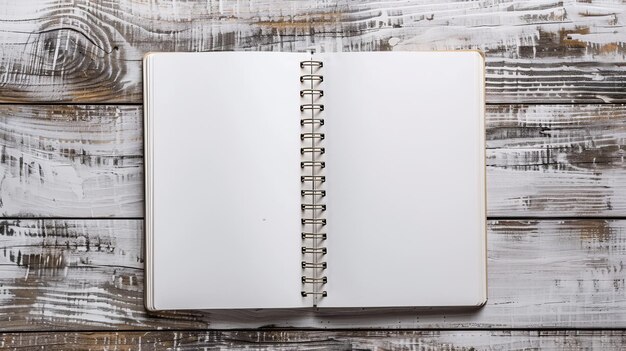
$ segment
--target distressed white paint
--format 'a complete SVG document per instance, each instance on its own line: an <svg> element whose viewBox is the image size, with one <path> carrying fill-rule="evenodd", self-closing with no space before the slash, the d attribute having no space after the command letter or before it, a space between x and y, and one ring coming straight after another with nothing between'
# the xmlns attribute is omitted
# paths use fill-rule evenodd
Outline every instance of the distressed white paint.
<svg viewBox="0 0 626 351"><path fill-rule="evenodd" d="M101 217L106 216L143 216L143 188L142 129L141 109L135 107L113 106L2 106L0 112L0 215L11 216Z"/></svg>
<svg viewBox="0 0 626 351"><path fill-rule="evenodd" d="M9 216L42 216L71 217L108 216L143 217L142 135L141 107L130 106L0 106L0 154L5 153L5 161L0 160L0 171L4 178L0 183L0 213ZM624 149L626 145L626 105L502 105L487 107L487 158L488 216L571 216L626 215L626 178L624 174ZM21 156L27 171L30 164L31 173L20 174L19 160Z"/></svg>
<svg viewBox="0 0 626 351"><path fill-rule="evenodd" d="M537 0L455 1L299 1L233 0L186 2L170 1L66 2L0 0L0 100L26 102L141 102L141 57L146 51L269 50L297 51L312 46L328 51L444 49L477 48L487 52L488 102L625 102L625 4L620 0L566 1ZM18 266L0 251L0 325L3 330L32 330L68 328L193 328L273 325L319 327L550 327L624 327L624 224L620 221L561 222L556 221L492 223L490 238L491 304L475 314L404 311L344 311L318 315L289 311L233 311L223 314L189 312L148 317L142 306L142 259L133 260L142 249L140 221L80 221L67 224L74 231L116 242L114 251L86 251L85 235L70 238L42 231L31 221L24 225L12 225L18 235L0 237L0 245L10 251L20 247L42 259L43 265ZM573 216L624 215L624 106L490 106L488 151L489 213L493 216ZM0 109L5 136L0 140L9 154L29 161L37 172L21 177L17 168L0 163L6 181L0 182L1 214L23 216L141 216L141 140L126 136L139 129L140 108L114 106L112 115L101 107L88 107L93 115L113 117L118 124L81 120L84 107L58 107L55 121L34 112L55 110L47 107L4 107ZM235 341L264 342L254 347L292 348L297 341L299 347L414 349L558 349L579 347L621 350L625 335L611 331L411 332L390 339L387 332L320 333L321 344L302 334L281 331L226 334L177 332L168 334L49 333L9 334L0 337L0 345L14 347L105 344L124 347L145 340L157 340L168 346L195 342L198 347L216 347L209 340L221 340L220 348L232 347ZM111 155L124 163L82 164L58 151L67 143L71 150L87 150L87 160ZM46 176L45 187L40 185L39 165ZM20 135L25 143L9 138L5 135ZM25 235L30 224L36 236Z"/></svg>
<svg viewBox="0 0 626 351"><path fill-rule="evenodd" d="M626 220L570 220L490 221L488 236L488 304L480 310L419 310L407 308L292 310L224 310L211 312L189 311L148 315L143 306L143 226L140 220L22 220L1 222L0 247L0 312L0 323L4 330L37 330L41 324L77 328L152 328L156 327L189 328L253 328L269 325L281 327L352 328L542 328L546 327L575 328L626 327L625 271L623 267L626 256ZM44 263L44 258L62 258ZM30 272L26 280L23 274L28 268ZM17 265L18 250L22 259ZM6 235L8 229L14 230L12 235ZM102 243L98 251L96 242Z"/></svg>
<svg viewBox="0 0 626 351"><path fill-rule="evenodd" d="M0 45L8 49L0 51L0 75L6 83L0 88L1 101L26 101L141 102L140 64L142 55L149 51L248 50L300 51L313 46L325 51L482 49L487 53L487 93L489 102L522 102L625 101L626 93L614 83L626 79L625 48L626 29L621 25L626 19L623 3L607 1L588 3L574 1L531 0L520 3L512 0L371 2L365 1L259 1L223 0L213 3L168 1L152 2L132 1L93 3L82 0L69 4L56 4L41 0L33 2L4 2L4 21L0 22Z"/></svg>
<svg viewBox="0 0 626 351"><path fill-rule="evenodd" d="M350 350L388 350L392 351L409 350L429 351L434 350L474 350L478 351L503 350L572 350L581 349L614 351L623 349L623 341L626 336L623 331L569 331L407 331L403 332L375 331L204 331L102 332L43 332L23 334L9 333L0 336L0 345L9 348L28 348L46 344L46 349L55 350L81 350L91 348L95 345L108 349L145 348L149 349L204 350L250 349L259 350L329 350L333 351Z"/></svg>

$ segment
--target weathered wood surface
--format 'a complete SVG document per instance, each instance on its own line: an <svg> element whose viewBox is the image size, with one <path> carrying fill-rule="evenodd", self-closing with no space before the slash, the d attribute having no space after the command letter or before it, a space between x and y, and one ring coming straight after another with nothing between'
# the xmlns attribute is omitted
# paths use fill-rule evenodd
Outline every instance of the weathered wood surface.
<svg viewBox="0 0 626 351"><path fill-rule="evenodd" d="M136 219L99 220L79 219L0 219L0 330L29 332L0 334L0 348L114 349L165 348L333 349L448 350L534 349L623 349L626 338L624 331L522 331L466 330L470 328L626 328L626 221L590 219L552 220L493 220L489 222L489 304L478 311L391 309L310 310L190 312L148 314L143 307L143 263L141 97L141 56L148 51L266 50L299 51L312 46L324 51L481 49L487 53L487 102L503 104L488 106L488 193L490 217L545 217L626 216L626 176L624 164L626 105L608 103L626 103L626 5L623 1L601 0L392 1L338 0L298 1L243 0L177 1L0 0L0 103L113 103L119 105L0 105L0 217L127 217ZM200 329L239 327L384 328L388 331L318 331L207 332ZM399 331L395 328L459 328L452 331ZM589 105L557 105L553 103L594 103ZM552 105L530 105L518 103L548 103ZM193 264L181 261L181 269Z"/></svg>
<svg viewBox="0 0 626 351"><path fill-rule="evenodd" d="M626 146L626 105L503 105L487 107L487 152L488 216L533 216L537 217L554 216L574 217L593 216L626 216L626 165L624 161Z"/></svg>
<svg viewBox="0 0 626 351"><path fill-rule="evenodd" d="M38 349L43 347L47 350L90 350L97 349L120 350L163 350L167 349L184 350L208 349L213 350L241 349L250 350L328 350L335 351L368 350L387 350L392 351L417 350L422 351L439 350L454 351L509 350L600 350L611 351L623 350L623 345L626 341L626 331L577 331L567 330L565 331L333 331L329 332L311 331L195 331L109 332L82 333L78 332L53 333L49 332L29 333L24 334L10 333L0 334L0 347L9 350Z"/></svg>
<svg viewBox="0 0 626 351"><path fill-rule="evenodd" d="M142 112L139 106L76 106L0 105L0 215L16 217L48 216L59 217L93 217L116 216L141 217L143 213L143 155Z"/></svg>
<svg viewBox="0 0 626 351"><path fill-rule="evenodd" d="M141 57L147 51L271 50L278 51L298 51L313 46L325 51L481 49L487 53L487 90L489 102L625 102L626 62L624 58L626 51L626 5L620 1L533 0L521 2L509 0L442 1L280 1L260 0L182 1L169 0L150 2L136 0L116 1L21 1L1 0L0 6L0 102L141 102Z"/></svg>
<svg viewBox="0 0 626 351"><path fill-rule="evenodd" d="M0 215L15 217L99 217L112 216L141 218L143 214L142 112L140 106L110 105L0 105ZM626 164L624 160L626 145L626 105L594 104L590 105L490 105L487 109L488 216L626 216Z"/></svg>
<svg viewBox="0 0 626 351"><path fill-rule="evenodd" d="M139 220L5 220L0 222L0 325L4 331L17 330L84 330L173 328L177 329L283 327L346 328L574 328L626 328L626 220L559 220L489 221L489 302L482 310L421 310L393 308L310 310L236 310L205 312L194 311L148 315L143 306L143 222ZM195 265L191 256L188 261L180 262L180 270Z"/></svg>

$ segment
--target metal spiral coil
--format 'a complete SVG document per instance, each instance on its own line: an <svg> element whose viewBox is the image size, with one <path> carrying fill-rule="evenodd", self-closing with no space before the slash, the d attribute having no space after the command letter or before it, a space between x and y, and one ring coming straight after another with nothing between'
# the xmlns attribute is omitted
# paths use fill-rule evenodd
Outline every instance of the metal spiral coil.
<svg viewBox="0 0 626 351"><path fill-rule="evenodd" d="M324 78L322 75L317 75L309 74L307 75L302 75L300 78L300 82L303 83L306 81L315 82L315 81L319 82L323 82Z"/></svg>
<svg viewBox="0 0 626 351"><path fill-rule="evenodd" d="M318 195L322 197L326 196L326 191L324 190L301 190L301 195L302 197L307 196L318 196Z"/></svg>
<svg viewBox="0 0 626 351"><path fill-rule="evenodd" d="M317 123L321 126L322 125L324 125L324 119L318 118L305 118L301 119L301 126L303 126L306 124L312 124Z"/></svg>
<svg viewBox="0 0 626 351"><path fill-rule="evenodd" d="M304 276L302 276L301 279L302 284L315 284L320 282L325 283L327 283L327 278L328 277L324 276L321 278L312 278Z"/></svg>
<svg viewBox="0 0 626 351"><path fill-rule="evenodd" d="M318 292L316 291L303 291L305 290L301 291L301 295L304 297L306 297L309 295L322 295L320 296L325 297L327 296L327 292L325 291Z"/></svg>
<svg viewBox="0 0 626 351"><path fill-rule="evenodd" d="M313 183L314 182L320 182L322 183L326 181L326 180L325 176L301 176L301 181L302 183L309 182Z"/></svg>
<svg viewBox="0 0 626 351"><path fill-rule="evenodd" d="M324 92L323 90L315 89L304 89L300 91L300 96L303 97L306 95L316 95L321 97L324 96Z"/></svg>
<svg viewBox="0 0 626 351"><path fill-rule="evenodd" d="M301 104L300 107L301 112L307 110L315 110L324 111L324 105L322 104Z"/></svg>
<svg viewBox="0 0 626 351"><path fill-rule="evenodd" d="M323 67L323 63L322 61L308 60L309 61L304 61L300 62L300 68L311 67L319 67L319 68Z"/></svg>
<svg viewBox="0 0 626 351"><path fill-rule="evenodd" d="M316 233L302 232L301 235L302 240L309 239L317 238L321 240L326 240L327 236L327 234L325 233Z"/></svg>
<svg viewBox="0 0 626 351"><path fill-rule="evenodd" d="M309 139L317 139L321 140L325 139L325 134L323 133L319 133L308 132L304 133L301 133L300 138L302 139L300 140Z"/></svg>
<svg viewBox="0 0 626 351"><path fill-rule="evenodd" d="M304 269L314 268L321 269L326 269L327 267L327 262L316 263L310 262L302 261L301 265L303 270Z"/></svg>
<svg viewBox="0 0 626 351"><path fill-rule="evenodd" d="M302 288L301 293L302 297L312 297L314 307L318 303L320 298L326 297L327 293L324 288L328 281L327 275L323 274L327 267L327 263L324 259L328 249L322 244L327 238L327 233L321 231L327 222L323 215L328 206L323 202L327 191L321 188L326 179L322 172L326 166L323 156L326 151L322 144L325 138L323 127L325 122L321 115L325 112L325 107L321 100L325 96L321 84L325 81L321 71L324 65L322 61L308 60L300 62L301 73L300 80L302 86L299 92L301 100L300 108L301 142L301 181L302 185L301 194L302 199L301 206L302 215L301 222L302 227L301 236L302 243L301 252L303 260L301 264L302 274L301 280Z"/></svg>
<svg viewBox="0 0 626 351"><path fill-rule="evenodd" d="M301 164L301 168L308 167L318 167L325 168L325 162L321 161L302 161Z"/></svg>

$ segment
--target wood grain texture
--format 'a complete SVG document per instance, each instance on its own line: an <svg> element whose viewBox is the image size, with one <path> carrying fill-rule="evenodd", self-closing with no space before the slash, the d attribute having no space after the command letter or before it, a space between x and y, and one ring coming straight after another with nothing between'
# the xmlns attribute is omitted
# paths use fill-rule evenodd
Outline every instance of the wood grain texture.
<svg viewBox="0 0 626 351"><path fill-rule="evenodd" d="M0 324L3 330L84 330L174 328L178 329L283 327L308 328L483 328L626 328L626 220L568 220L490 221L488 225L489 302L482 310L422 310L407 308L264 310L188 311L173 313L148 314L143 306L143 223L139 220L0 220ZM193 256L180 264L181 271L194 265Z"/></svg>
<svg viewBox="0 0 626 351"><path fill-rule="evenodd" d="M16 217L143 217L142 111L140 106L103 105L0 105L0 215ZM487 154L488 216L626 216L626 164L624 160L626 145L626 105L615 104L567 105L492 105L487 107Z"/></svg>
<svg viewBox="0 0 626 351"><path fill-rule="evenodd" d="M0 217L133 217L137 220L0 219L0 330L0 349L103 349L312 349L465 350L588 349L621 350L626 342L625 331L545 330L466 330L470 328L626 328L626 221L589 219L553 220L493 220L489 222L489 303L481 310L448 310L386 309L188 311L148 314L143 307L143 221L141 106L118 105L0 105ZM242 0L178 1L0 0L0 102L141 103L141 57L147 51L263 50L268 51L299 51L312 46L324 51L481 49L487 53L487 102L503 104L488 106L488 199L490 216L556 216L561 217L626 216L626 181L624 161L626 114L626 100L626 4L622 1L603 0L453 1ZM387 331L203 331L207 328L383 328ZM400 331L396 328L459 328L441 331ZM194 265L191 257L180 269ZM543 106L519 103L551 103Z"/></svg>
<svg viewBox="0 0 626 351"><path fill-rule="evenodd" d="M149 317L143 307L143 220L100 220L92 221L76 220L27 220L0 221L0 324L3 330L26 328L35 330L86 326L109 329L121 326L146 327L180 327L175 318L162 319ZM208 324L194 322L196 313L182 313L183 327L200 327Z"/></svg>
<svg viewBox="0 0 626 351"><path fill-rule="evenodd" d="M0 102L141 102L141 57L148 51L270 50L277 51L300 51L312 46L324 51L481 49L487 54L487 97L489 102L625 102L626 54L626 6L623 2L606 0L582 1L533 0L520 2L510 0L438 1L349 1L345 0L291 1L248 0L184 1L167 0L156 2L133 0L118 1L18 1L2 0L0 18Z"/></svg>
<svg viewBox="0 0 626 351"><path fill-rule="evenodd" d="M487 150L488 216L556 216L573 217L596 216L626 216L626 165L624 161L626 146L626 105L502 105L489 107L487 115Z"/></svg>
<svg viewBox="0 0 626 351"><path fill-rule="evenodd" d="M195 331L110 332L81 333L77 332L56 333L46 332L21 334L11 333L0 334L0 347L9 350L38 349L45 346L46 350L92 350L96 349L119 350L196 350L200 349L217 350L240 349L251 350L326 350L336 351L367 350L381 350L398 351L411 350L428 351L435 350L458 351L503 350L600 350L611 351L621 350L626 339L626 332L622 331L565 331L385 331L332 331L328 332L310 331Z"/></svg>
<svg viewBox="0 0 626 351"><path fill-rule="evenodd" d="M142 112L138 106L89 106L1 105L0 113L0 215L18 217L46 216L65 217L143 216L143 155Z"/></svg>

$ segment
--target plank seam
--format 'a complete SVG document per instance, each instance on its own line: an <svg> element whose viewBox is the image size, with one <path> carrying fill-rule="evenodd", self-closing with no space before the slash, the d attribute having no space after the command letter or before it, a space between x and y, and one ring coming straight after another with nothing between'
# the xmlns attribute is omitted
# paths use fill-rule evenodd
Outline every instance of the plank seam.
<svg viewBox="0 0 626 351"><path fill-rule="evenodd" d="M587 216L581 215L583 216L487 216L486 220L490 221L505 220L536 220L540 221L543 220L547 221L552 220L626 220L626 216L619 215L613 216ZM41 216L33 217L25 216L23 217L15 216L9 217L0 217L0 220L95 220L144 220L144 217L51 217Z"/></svg>
<svg viewBox="0 0 626 351"><path fill-rule="evenodd" d="M0 101L0 106L43 106L47 105L52 106L143 106L143 103L131 102L82 102L60 101L53 101L11 102ZM613 106L618 106L626 104L626 102L602 102L601 100L595 101L579 101L568 103L560 101L554 101L538 102L532 101L526 102L522 101L500 102L486 102L486 106L502 106L515 105L538 106L544 105L547 106L560 106L590 105Z"/></svg>
<svg viewBox="0 0 626 351"><path fill-rule="evenodd" d="M466 332L470 331L477 332L494 332L539 331L573 332L590 331L622 331L626 332L626 327L621 328L613 327L543 327L539 328L533 327L524 327L504 328L500 327L488 328L477 328L473 327L463 328L296 328L282 327L270 328L260 327L258 328L239 328L227 329L223 328L213 329L209 328L205 329L190 329L186 328L180 329L123 329L119 328L111 329L58 329L46 328L39 330L9 330L3 331L0 335L15 333L26 334L46 333L55 332L90 333L112 333L117 332L122 333L139 332L137 333L148 332L261 332L363 332L414 332L451 331Z"/></svg>

